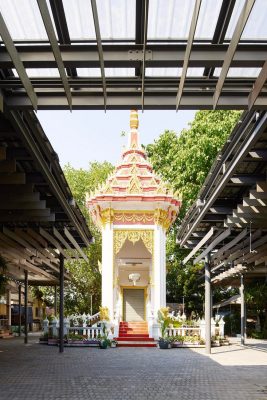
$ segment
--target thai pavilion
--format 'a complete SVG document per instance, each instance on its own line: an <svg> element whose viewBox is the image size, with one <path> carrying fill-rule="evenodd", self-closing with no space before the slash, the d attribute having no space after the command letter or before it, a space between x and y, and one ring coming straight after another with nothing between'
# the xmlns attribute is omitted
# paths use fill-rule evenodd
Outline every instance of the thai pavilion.
<svg viewBox="0 0 267 400"><path fill-rule="evenodd" d="M104 184L87 198L87 205L94 222L102 230L102 306L108 307L111 320L114 320L115 330L114 335L118 335L118 327L125 323L137 323L148 331L149 337L156 337L158 308L166 306L166 232L176 218L181 203L174 196L172 191L165 182L155 174L144 150L140 145L139 140L138 127L139 123L137 110L132 110L130 118L130 134L128 147L123 151L122 160Z"/></svg>

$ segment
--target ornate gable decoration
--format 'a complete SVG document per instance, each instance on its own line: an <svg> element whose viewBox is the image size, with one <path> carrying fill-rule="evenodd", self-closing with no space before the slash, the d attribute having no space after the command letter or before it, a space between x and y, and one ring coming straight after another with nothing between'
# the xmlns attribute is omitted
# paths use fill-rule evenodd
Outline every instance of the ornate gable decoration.
<svg viewBox="0 0 267 400"><path fill-rule="evenodd" d="M128 203L137 201L136 198L144 203L155 204L155 208L161 208L162 212L171 206L176 216L180 206L180 201L173 195L172 191L164 181L155 174L150 163L147 159L146 153L139 143L138 124L139 126L137 110L131 110L130 124L131 130L128 147L123 151L121 163L117 166L112 174L108 178L105 183L100 186L97 190L86 199L86 204L93 216L94 220L98 220L98 226L105 224L107 219L107 213L106 209L108 205L115 209L117 208L112 206L112 202L124 202ZM155 215L155 221L160 222L163 216ZM94 210L97 204L100 208L104 208L101 212ZM164 225L166 227L170 224L166 222ZM108 220L110 223L110 215Z"/></svg>
<svg viewBox="0 0 267 400"><path fill-rule="evenodd" d="M150 253L153 254L153 230L115 230L114 233L114 250L115 254L118 254L126 240L128 239L130 241L134 244L140 240L142 240L145 246Z"/></svg>
<svg viewBox="0 0 267 400"><path fill-rule="evenodd" d="M142 189L140 180L136 177L138 176L133 176L130 181L128 186L126 190L127 193L132 194L138 194L142 193Z"/></svg>

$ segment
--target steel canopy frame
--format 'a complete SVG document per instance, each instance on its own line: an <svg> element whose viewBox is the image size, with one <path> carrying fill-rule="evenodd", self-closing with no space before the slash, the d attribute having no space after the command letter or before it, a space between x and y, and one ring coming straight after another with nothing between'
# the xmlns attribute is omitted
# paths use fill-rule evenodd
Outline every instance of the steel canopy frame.
<svg viewBox="0 0 267 400"><path fill-rule="evenodd" d="M213 108L215 109L222 90L223 88L224 82L228 72L237 47L243 31L245 27L247 21L254 5L255 0L247 0L245 3L238 20L229 46L225 56L225 58L219 78L216 87L214 95L214 101Z"/></svg>
<svg viewBox="0 0 267 400"><path fill-rule="evenodd" d="M39 8L44 24L51 46L57 65L58 69L64 88L70 109L71 111L72 105L72 100L71 93L62 58L56 36L54 30L52 21L50 17L49 10L46 2L42 0L37 0Z"/></svg>
<svg viewBox="0 0 267 400"><path fill-rule="evenodd" d="M24 39L12 42L11 35L7 32L9 39L7 47L5 39L0 47L0 88L5 106L20 109L30 108L49 109L68 109L73 101L73 109L125 109L133 107L143 109L211 109L215 107L219 109L263 109L267 107L265 86L266 68L266 53L265 42L261 40L242 40L241 35L253 6L257 0L247 0L235 27L233 37L226 41L225 36L233 14L235 0L223 0L212 39L205 40L194 37L200 11L202 6L200 0L196 0L189 35L185 40L163 39L147 40L149 13L148 0L136 0L135 37L131 39L105 39L101 37L99 17L96 0L91 0L96 40L79 40L71 38L62 0L50 1L51 15L45 1L36 0L40 8L49 41ZM29 77L26 72L26 68L59 68L61 80L51 76L36 78ZM230 68L243 68L263 68L259 76L246 77L242 72L234 78L226 74ZM133 68L135 73L126 77L120 76L108 77L105 68ZM79 76L77 68L99 68L100 64L101 77ZM157 68L182 68L182 76L157 75ZM187 74L188 68L199 68L197 75L204 69L200 77ZM214 69L223 67L219 77L214 77ZM19 77L13 75L11 68L17 69ZM152 69L152 77L146 73L147 67ZM54 33L53 19L58 35L58 41ZM9 55L11 47L16 57ZM67 95L67 101L62 98Z"/></svg>
<svg viewBox="0 0 267 400"><path fill-rule="evenodd" d="M186 49L184 59L182 74L180 80L176 101L176 111L179 111L178 110L182 95L187 72L188 65L193 42L199 14L201 3L202 0L196 0L192 18Z"/></svg>
<svg viewBox="0 0 267 400"><path fill-rule="evenodd" d="M38 100L35 92L30 80L27 75L25 68L20 58L7 27L3 18L2 14L0 12L0 35L3 40L7 50L17 71L23 85L34 109L37 110L37 106Z"/></svg>
<svg viewBox="0 0 267 400"><path fill-rule="evenodd" d="M253 111L242 115L237 125L215 161L198 195L198 201L194 203L186 215L179 230L177 239L181 246L192 250L185 259L184 263L194 257L194 264L200 262L204 257L209 255L212 277L211 281L213 285L232 285L238 285L237 277L241 272L247 280L255 278L264 278L266 274L267 252L267 194L266 171L267 113ZM215 229L222 232L216 236L216 232L210 235ZM200 253L196 254L195 248ZM205 278L203 274L200 278Z"/></svg>

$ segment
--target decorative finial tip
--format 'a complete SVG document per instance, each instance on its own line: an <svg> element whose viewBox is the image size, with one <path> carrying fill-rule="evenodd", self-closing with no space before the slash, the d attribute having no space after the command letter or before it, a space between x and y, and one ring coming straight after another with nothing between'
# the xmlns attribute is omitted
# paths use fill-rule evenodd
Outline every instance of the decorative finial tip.
<svg viewBox="0 0 267 400"><path fill-rule="evenodd" d="M130 128L133 129L138 129L139 124L138 115L138 111L136 110L131 110L130 119Z"/></svg>

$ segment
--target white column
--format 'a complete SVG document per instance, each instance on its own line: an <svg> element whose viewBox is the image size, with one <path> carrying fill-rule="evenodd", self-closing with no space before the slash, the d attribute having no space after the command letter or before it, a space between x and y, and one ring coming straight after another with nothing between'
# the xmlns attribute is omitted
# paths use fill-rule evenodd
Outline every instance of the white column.
<svg viewBox="0 0 267 400"><path fill-rule="evenodd" d="M110 314L110 319L113 320L114 316L114 309L113 286L113 260L114 256L113 251L113 225L108 223L102 228L102 306L108 307Z"/></svg>
<svg viewBox="0 0 267 400"><path fill-rule="evenodd" d="M166 251L165 247L166 243L166 239L165 232L161 226L155 226L154 235L154 254L153 258L154 264L153 269L154 273L153 280L153 300L154 315L156 319L159 308L166 306Z"/></svg>

